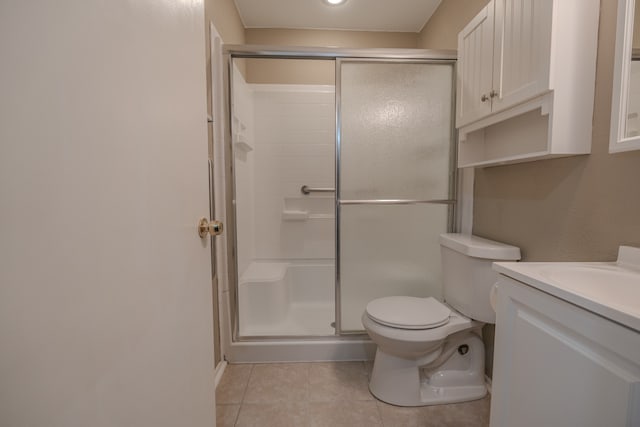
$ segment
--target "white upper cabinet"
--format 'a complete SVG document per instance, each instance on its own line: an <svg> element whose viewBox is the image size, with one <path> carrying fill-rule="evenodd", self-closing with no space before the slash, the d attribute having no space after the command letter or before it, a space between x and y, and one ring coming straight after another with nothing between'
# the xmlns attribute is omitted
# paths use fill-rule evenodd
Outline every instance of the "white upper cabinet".
<svg viewBox="0 0 640 427"><path fill-rule="evenodd" d="M550 40L552 19L553 0L495 0L493 68L493 79L491 89L489 93L493 111L500 111L541 94L549 89Z"/></svg>
<svg viewBox="0 0 640 427"><path fill-rule="evenodd" d="M493 3L490 3L468 24L458 36L458 53L457 76L458 85L457 96L457 126L470 123L491 113L491 104L489 100L489 95L493 82L492 74L493 68L494 16L494 10Z"/></svg>
<svg viewBox="0 0 640 427"><path fill-rule="evenodd" d="M458 46L459 58L458 75L459 81L457 126L460 127L531 98L544 92L549 89L550 35L551 30L552 0L496 0L489 3L463 30L458 37Z"/></svg>
<svg viewBox="0 0 640 427"><path fill-rule="evenodd" d="M459 129L459 167L486 166L578 154L590 153L599 11L599 0L492 0L458 35L457 108L456 125Z"/></svg>

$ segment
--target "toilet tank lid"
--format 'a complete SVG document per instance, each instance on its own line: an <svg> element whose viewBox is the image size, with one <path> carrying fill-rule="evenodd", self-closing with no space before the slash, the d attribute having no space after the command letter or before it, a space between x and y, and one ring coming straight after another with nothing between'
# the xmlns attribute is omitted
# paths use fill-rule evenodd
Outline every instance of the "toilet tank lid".
<svg viewBox="0 0 640 427"><path fill-rule="evenodd" d="M488 259L493 260L518 260L521 258L520 249L514 246L486 239L476 236L457 233L446 233L440 235L440 244L453 250L471 257Z"/></svg>

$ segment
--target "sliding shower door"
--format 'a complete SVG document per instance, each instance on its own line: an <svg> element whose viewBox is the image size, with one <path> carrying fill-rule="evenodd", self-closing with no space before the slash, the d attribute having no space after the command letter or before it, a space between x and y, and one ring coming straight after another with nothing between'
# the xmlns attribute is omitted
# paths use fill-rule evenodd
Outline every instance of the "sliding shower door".
<svg viewBox="0 0 640 427"><path fill-rule="evenodd" d="M338 249L337 293L340 307L336 319L340 333L362 332L361 317L368 301L384 296L399 295L443 297L438 236L452 228L455 173L454 161L453 102L454 63L450 62L430 62L339 60L338 65L338 112L337 179Z"/></svg>

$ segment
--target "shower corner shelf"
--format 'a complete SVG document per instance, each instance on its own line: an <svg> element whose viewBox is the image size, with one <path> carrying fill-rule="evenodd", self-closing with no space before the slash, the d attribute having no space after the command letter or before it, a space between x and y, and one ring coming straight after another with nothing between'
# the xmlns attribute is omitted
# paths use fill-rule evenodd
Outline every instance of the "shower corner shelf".
<svg viewBox="0 0 640 427"><path fill-rule="evenodd" d="M335 219L335 215L331 214L313 214L308 211L300 210L282 210L282 221L304 221L312 219L319 220L330 220Z"/></svg>
<svg viewBox="0 0 640 427"><path fill-rule="evenodd" d="M234 136L234 148L239 151L246 153L253 151L253 147L247 142L245 135L244 135L240 133Z"/></svg>
<svg viewBox="0 0 640 427"><path fill-rule="evenodd" d="M243 141L239 141L234 143L234 146L238 152L239 151L246 153L253 151L253 147L252 147L247 143Z"/></svg>
<svg viewBox="0 0 640 427"><path fill-rule="evenodd" d="M247 126L244 121L239 118L238 117L238 116L234 114L233 118L234 124L235 125L239 127L242 131L246 130Z"/></svg>

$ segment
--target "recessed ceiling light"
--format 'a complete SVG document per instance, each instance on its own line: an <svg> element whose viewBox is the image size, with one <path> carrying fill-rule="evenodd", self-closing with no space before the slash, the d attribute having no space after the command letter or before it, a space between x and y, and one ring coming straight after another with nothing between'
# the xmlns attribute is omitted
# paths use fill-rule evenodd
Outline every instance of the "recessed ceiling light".
<svg viewBox="0 0 640 427"><path fill-rule="evenodd" d="M338 5L342 4L346 2L346 0L322 0L326 3L330 5Z"/></svg>

